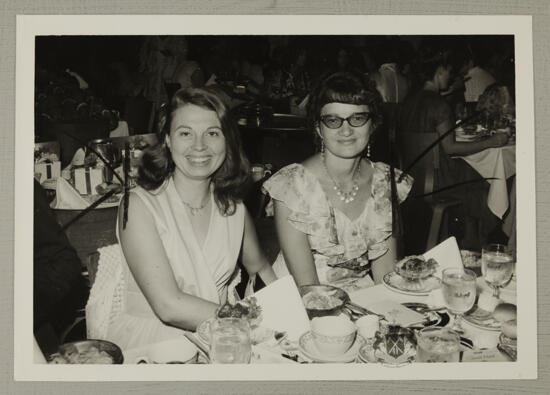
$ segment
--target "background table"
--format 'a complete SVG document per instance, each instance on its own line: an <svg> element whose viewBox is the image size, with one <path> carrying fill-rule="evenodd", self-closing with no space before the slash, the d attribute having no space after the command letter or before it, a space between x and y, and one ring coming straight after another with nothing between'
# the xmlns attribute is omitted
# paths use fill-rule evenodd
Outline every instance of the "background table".
<svg viewBox="0 0 550 395"><path fill-rule="evenodd" d="M493 148L489 148L471 155L460 157L472 167L482 176L486 178L498 178L489 181L490 185L487 204L492 213L502 219L509 207L509 200L506 180L515 174L516 170L516 160L515 145L508 145L503 147Z"/></svg>
<svg viewBox="0 0 550 395"><path fill-rule="evenodd" d="M289 164L303 161L315 152L315 148L313 142L313 136L306 127L305 118L289 114L273 114L272 116L262 120L257 124L253 124L253 120L247 119L242 119L239 127L245 152L252 163L269 163L273 165L276 170ZM246 121L246 125L241 123Z"/></svg>
<svg viewBox="0 0 550 395"><path fill-rule="evenodd" d="M71 244L75 249L83 265L86 266L88 255L94 252L99 248L116 243L116 221L118 210L118 206L108 208L96 209L92 210L73 224L66 230L66 234ZM54 210L58 223L62 226L69 222L73 218L80 213L81 210Z"/></svg>

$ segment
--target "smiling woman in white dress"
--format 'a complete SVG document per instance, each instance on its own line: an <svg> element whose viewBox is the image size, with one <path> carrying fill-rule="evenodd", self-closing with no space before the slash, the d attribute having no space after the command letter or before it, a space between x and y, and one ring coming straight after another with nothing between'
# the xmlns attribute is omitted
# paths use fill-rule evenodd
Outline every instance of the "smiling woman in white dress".
<svg viewBox="0 0 550 395"><path fill-rule="evenodd" d="M119 308L112 311L105 337L123 348L135 347L172 338L181 335L181 329L194 330L203 321L213 316L217 307L225 302L228 296L228 285L236 270L236 263L240 255L244 266L251 276L258 274L267 285L275 279L273 271L260 249L252 220L241 200L241 193L248 174L248 163L241 148L237 127L224 104L209 89L191 89L179 90L174 96L159 145L144 154L137 188L130 192L127 224L123 226L124 207L122 203L119 211L118 234L122 253L122 271L112 281L116 282Z"/></svg>

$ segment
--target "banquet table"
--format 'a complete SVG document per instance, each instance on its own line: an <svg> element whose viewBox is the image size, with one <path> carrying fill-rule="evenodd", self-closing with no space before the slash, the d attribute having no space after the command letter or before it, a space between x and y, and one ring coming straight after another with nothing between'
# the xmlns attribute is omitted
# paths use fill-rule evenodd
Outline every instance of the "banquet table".
<svg viewBox="0 0 550 395"><path fill-rule="evenodd" d="M428 303L428 295L416 296L396 292L383 284L379 284L372 287L349 293L352 302L369 309L381 301L391 301L399 303ZM463 336L471 340L473 344L472 353L485 351L492 355L491 362L505 362L511 360L505 355L496 349L501 331L482 329L471 324L464 319L462 325L465 331ZM293 363L293 361L281 355L290 353L267 342L253 346L253 355L251 363L268 363L272 364L287 363ZM125 363L134 364L138 362L139 356L146 355L149 347L155 347L155 344L133 349L124 350ZM501 290L500 298L505 302L516 304L516 283L514 278L508 285ZM478 293L490 291L489 287L481 277L477 279ZM298 362L312 362L312 360L298 350ZM206 348L208 348L208 344L202 342L197 334L187 332ZM207 363L204 358L199 356L199 363ZM447 326L453 324L451 319ZM287 315L292 316L292 311Z"/></svg>
<svg viewBox="0 0 550 395"><path fill-rule="evenodd" d="M509 195L506 180L515 175L516 170L516 161L515 144L511 144L502 147L486 149L477 153L461 157L465 161L481 175L486 178L497 178L489 181L490 185L487 204L492 213L502 219L506 213L509 207Z"/></svg>

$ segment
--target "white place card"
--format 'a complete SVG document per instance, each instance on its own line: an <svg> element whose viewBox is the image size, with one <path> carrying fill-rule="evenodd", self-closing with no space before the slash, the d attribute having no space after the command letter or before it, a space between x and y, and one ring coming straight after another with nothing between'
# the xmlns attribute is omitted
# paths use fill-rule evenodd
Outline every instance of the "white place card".
<svg viewBox="0 0 550 395"><path fill-rule="evenodd" d="M300 295L297 287L292 276L289 275L279 279L254 294L258 303L262 309L262 320L261 325L278 331L287 331L290 340L297 340L304 333L310 329L310 323Z"/></svg>

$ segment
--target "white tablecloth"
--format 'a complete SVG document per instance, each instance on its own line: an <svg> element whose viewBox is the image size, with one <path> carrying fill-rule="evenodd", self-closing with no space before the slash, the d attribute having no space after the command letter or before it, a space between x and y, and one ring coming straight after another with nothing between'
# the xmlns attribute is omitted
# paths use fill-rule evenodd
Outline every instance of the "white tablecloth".
<svg viewBox="0 0 550 395"><path fill-rule="evenodd" d="M487 204L489 208L497 217L502 218L508 209L509 205L509 201L506 180L515 174L516 170L516 162L515 145L508 145L497 148L489 148L477 153L467 156L461 157L482 176L486 178L494 177L498 179L489 181L490 187Z"/></svg>

